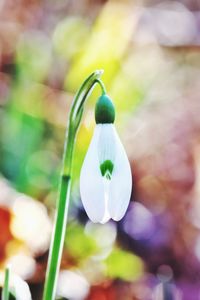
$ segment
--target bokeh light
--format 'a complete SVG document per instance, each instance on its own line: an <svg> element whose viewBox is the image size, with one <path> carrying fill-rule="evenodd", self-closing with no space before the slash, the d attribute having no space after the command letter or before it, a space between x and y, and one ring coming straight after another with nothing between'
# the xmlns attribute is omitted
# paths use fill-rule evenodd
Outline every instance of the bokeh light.
<svg viewBox="0 0 200 300"><path fill-rule="evenodd" d="M10 264L14 274L12 286L18 284L26 289L22 279L26 279L31 289L33 300L41 299L53 221L54 221L65 131L73 97L83 80L95 69L104 69L103 80L109 94L116 106L116 126L129 158L133 177L133 189L128 210L122 221L102 225L90 223L82 207L79 190L80 169L94 129L94 104L101 91L97 87L89 97L77 138L73 166L73 181L68 222L58 287L58 293L61 298L72 300L200 300L200 294L200 130L200 93L199 89L200 75L200 31L199 27L200 1L186 0L167 1L157 0L102 0L94 1L46 0L18 1L0 1L1 22L0 41L0 285L3 285L3 271L6 265Z"/></svg>

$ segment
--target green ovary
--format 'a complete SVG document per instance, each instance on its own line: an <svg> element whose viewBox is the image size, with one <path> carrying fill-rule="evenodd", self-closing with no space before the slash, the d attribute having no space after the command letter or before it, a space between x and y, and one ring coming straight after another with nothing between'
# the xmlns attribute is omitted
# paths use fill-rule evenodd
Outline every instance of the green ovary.
<svg viewBox="0 0 200 300"><path fill-rule="evenodd" d="M100 166L101 173L104 178L105 175L106 179L111 180L111 176L114 168L114 165L111 160L105 160Z"/></svg>

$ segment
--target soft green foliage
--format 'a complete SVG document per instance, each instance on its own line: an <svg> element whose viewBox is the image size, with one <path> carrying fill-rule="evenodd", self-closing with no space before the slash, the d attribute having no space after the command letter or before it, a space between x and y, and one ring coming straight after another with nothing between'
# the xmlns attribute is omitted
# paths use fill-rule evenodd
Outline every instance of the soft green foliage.
<svg viewBox="0 0 200 300"><path fill-rule="evenodd" d="M113 250L106 260L105 262L107 267L107 275L112 278L118 278L129 281L139 279L143 272L143 266L142 262L139 257L136 256L128 252L118 249L113 249Z"/></svg>
<svg viewBox="0 0 200 300"><path fill-rule="evenodd" d="M89 27L85 20L79 17L73 17L75 16L71 17L68 17L57 24L53 36L53 44L57 53L61 56L66 59L70 59L71 58L75 55L80 54L87 41L88 36L89 32Z"/></svg>
<svg viewBox="0 0 200 300"><path fill-rule="evenodd" d="M31 187L29 181L31 177L27 177L27 166L32 154L37 151L41 142L43 126L42 122L32 117L27 115L20 112L13 111L5 120L3 126L2 137L4 145L4 164L6 164L6 168L5 172L6 176L14 182L18 189L27 192L31 193ZM3 172L5 170L2 168Z"/></svg>
<svg viewBox="0 0 200 300"><path fill-rule="evenodd" d="M66 247L68 252L75 258L79 260L83 260L86 259L97 252L98 248L95 241L93 240L91 236L86 235L85 231L84 233L84 228L76 223L68 225L66 235L65 245Z"/></svg>
<svg viewBox="0 0 200 300"><path fill-rule="evenodd" d="M39 82L43 80L47 76L51 63L51 48L50 41L46 35L40 32L34 31L29 34L24 34L21 39L18 45L17 50L16 61L18 69L18 73L21 77L30 79Z"/></svg>

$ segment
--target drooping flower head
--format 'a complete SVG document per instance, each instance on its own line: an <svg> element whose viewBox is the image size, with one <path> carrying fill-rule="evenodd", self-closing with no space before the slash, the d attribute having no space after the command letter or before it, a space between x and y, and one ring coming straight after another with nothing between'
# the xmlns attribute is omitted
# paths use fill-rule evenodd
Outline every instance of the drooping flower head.
<svg viewBox="0 0 200 300"><path fill-rule="evenodd" d="M97 101L95 109L95 115L96 125L92 139L83 164L80 177L80 190L82 202L88 216L93 222L97 222L104 223L111 219L118 221L123 217L127 209L130 199L132 184L132 178L130 166L126 153L116 131L114 124L115 118L115 108L110 98L104 93Z"/></svg>

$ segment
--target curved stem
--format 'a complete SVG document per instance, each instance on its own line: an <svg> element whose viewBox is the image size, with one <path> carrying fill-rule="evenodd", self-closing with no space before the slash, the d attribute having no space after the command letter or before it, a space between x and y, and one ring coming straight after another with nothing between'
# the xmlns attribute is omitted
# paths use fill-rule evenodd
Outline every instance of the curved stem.
<svg viewBox="0 0 200 300"><path fill-rule="evenodd" d="M96 82L98 82L102 90L102 94L106 94L106 89L104 83L99 79L97 79Z"/></svg>
<svg viewBox="0 0 200 300"><path fill-rule="evenodd" d="M54 300L55 298L57 281L60 265L64 242L65 235L66 231L67 219L70 195L71 187L72 163L75 140L78 128L81 121L83 110L84 104L88 96L96 83L100 84L103 92L105 92L105 89L99 78L104 71L95 71L85 80L75 96L70 112L69 121L68 127L66 131L66 139L64 148L63 159L63 166L61 175L60 179L58 200L55 221L50 248L45 283L44 289L43 300Z"/></svg>

